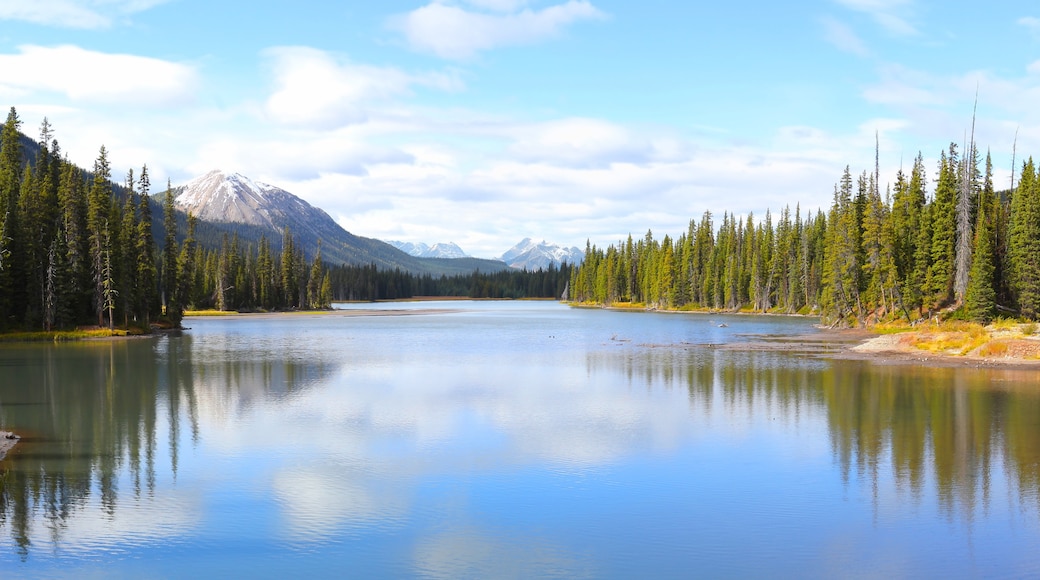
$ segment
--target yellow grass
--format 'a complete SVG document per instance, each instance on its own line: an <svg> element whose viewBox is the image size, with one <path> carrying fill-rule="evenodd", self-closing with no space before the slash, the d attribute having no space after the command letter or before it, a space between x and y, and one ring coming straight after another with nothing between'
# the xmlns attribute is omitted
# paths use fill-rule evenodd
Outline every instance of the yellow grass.
<svg viewBox="0 0 1040 580"><path fill-rule="evenodd" d="M52 341L57 342L97 338L123 337L130 334L127 330L102 328L100 329L89 329L66 331L15 332L0 334L0 342L31 342Z"/></svg>
<svg viewBox="0 0 1040 580"><path fill-rule="evenodd" d="M918 330L910 339L910 344L916 348L930 352L964 355L989 342L992 338L983 326L976 323L955 321L951 321L936 325L928 325Z"/></svg>
<svg viewBox="0 0 1040 580"><path fill-rule="evenodd" d="M1014 330L1018 328L1019 324L1015 319L1001 317L996 319L991 323L991 327L996 330Z"/></svg>
<svg viewBox="0 0 1040 580"><path fill-rule="evenodd" d="M984 357L998 357L1007 355L1009 348L1007 342L996 341L990 342L981 346L977 352L978 355Z"/></svg>
<svg viewBox="0 0 1040 580"><path fill-rule="evenodd" d="M908 324L902 321L891 321L889 322L880 322L870 327L870 330L881 335L893 334L905 332L912 330L912 327Z"/></svg>
<svg viewBox="0 0 1040 580"><path fill-rule="evenodd" d="M206 310L186 310L184 313L184 317L226 316L239 315L238 311L223 311L212 309L208 309Z"/></svg>

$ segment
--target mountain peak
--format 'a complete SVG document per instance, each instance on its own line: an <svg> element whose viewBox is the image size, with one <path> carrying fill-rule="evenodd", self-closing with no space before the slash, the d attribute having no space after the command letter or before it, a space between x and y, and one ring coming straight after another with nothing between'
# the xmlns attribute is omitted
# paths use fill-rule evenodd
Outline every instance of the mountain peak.
<svg viewBox="0 0 1040 580"><path fill-rule="evenodd" d="M524 239L515 246L503 254L500 259L512 268L532 270L545 269L551 265L558 266L565 262L572 264L580 264L584 258L584 253L576 247L566 248L556 244L551 244L543 240L539 243L534 243L530 237Z"/></svg>
<svg viewBox="0 0 1040 580"><path fill-rule="evenodd" d="M231 173L220 170L214 170L193 179L180 188L175 198L175 205L184 211L189 212L206 221L238 223L277 229L283 220L278 218L298 212L314 210L309 204L288 192L276 187L255 181L239 173Z"/></svg>
<svg viewBox="0 0 1040 580"><path fill-rule="evenodd" d="M470 257L458 245L453 242L441 242L430 245L420 242L416 243L396 241L388 241L389 244L397 248L414 257L427 258L447 258L452 259Z"/></svg>

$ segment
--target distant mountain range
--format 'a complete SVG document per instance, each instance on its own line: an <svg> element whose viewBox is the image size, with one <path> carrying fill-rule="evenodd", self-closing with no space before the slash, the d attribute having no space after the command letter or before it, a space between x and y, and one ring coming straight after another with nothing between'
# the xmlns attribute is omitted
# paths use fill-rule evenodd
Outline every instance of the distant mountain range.
<svg viewBox="0 0 1040 580"><path fill-rule="evenodd" d="M578 264L584 259L583 252L575 247L568 248L545 242L536 243L527 237L500 257L499 261L469 257L455 242L430 244L392 241L388 242L357 236L343 229L326 213L287 191L278 187L254 181L244 175L214 170L174 189L175 203L178 209L191 213L207 226L211 237L214 229L237 233L244 242L257 243L261 236L266 236L274 248L280 248L284 228L288 227L309 258L315 254L320 239L323 260L332 263L363 265L374 264L381 269L398 269L418 274L467 274L477 270L491 272L504 270L508 267L531 270L546 269L551 264L557 267L563 263Z"/></svg>
<svg viewBox="0 0 1040 580"><path fill-rule="evenodd" d="M391 245L414 257L427 258L438 258L453 259L470 257L455 242L439 243L429 245L420 242L418 243L395 241L386 241Z"/></svg>
<svg viewBox="0 0 1040 580"><path fill-rule="evenodd" d="M512 268L532 270L547 269L551 264L558 268L564 262L572 265L579 264L584 260L584 253L576 247L567 248L556 244L551 244L544 241L536 243L530 238L526 238L503 254L500 259Z"/></svg>
<svg viewBox="0 0 1040 580"><path fill-rule="evenodd" d="M583 261L584 253L576 247L569 248L543 241L537 244L530 238L525 238L497 259L512 268L532 270L547 269L551 264L558 268L562 263L579 264ZM440 258L453 259L468 256L458 245L452 242L429 245L419 242L388 241L387 243L415 257Z"/></svg>
<svg viewBox="0 0 1040 580"><path fill-rule="evenodd" d="M468 274L476 270L491 272L504 270L508 267L500 261L465 257L457 259L433 258L417 258L379 240L357 236L343 229L325 212L281 188L254 181L240 174L211 171L174 190L176 208L195 215L203 222L226 228L247 242L257 243L262 235L266 236L275 248L280 248L283 228L287 227L304 249L308 259L315 254L320 239L323 260L330 263L361 265L374 264L381 269L398 269L418 274Z"/></svg>

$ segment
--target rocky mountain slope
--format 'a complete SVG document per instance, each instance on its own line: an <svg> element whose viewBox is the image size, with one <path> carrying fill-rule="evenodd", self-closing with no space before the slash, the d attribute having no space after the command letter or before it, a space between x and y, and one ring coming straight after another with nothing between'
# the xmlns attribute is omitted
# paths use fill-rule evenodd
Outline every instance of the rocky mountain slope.
<svg viewBox="0 0 1040 580"><path fill-rule="evenodd" d="M414 257L427 258L437 258L454 259L470 257L455 242L439 243L428 245L422 242L416 243L395 241L390 241L386 242Z"/></svg>
<svg viewBox="0 0 1040 580"><path fill-rule="evenodd" d="M470 273L476 269L486 272L506 269L505 265L498 261L467 258L457 260L417 258L379 240L357 236L343 229L325 212L283 189L254 181L245 176L216 170L198 177L175 189L175 203L178 209L196 215L201 221L237 232L244 241L256 243L263 234L269 239L274 247L280 247L283 230L286 226L302 245L308 258L314 256L320 240L323 259L328 262L361 265L375 264L381 269L399 269L415 273L445 274Z"/></svg>
<svg viewBox="0 0 1040 580"><path fill-rule="evenodd" d="M576 247L567 248L556 244L551 244L545 241L536 244L531 238L526 238L503 254L500 259L512 268L532 270L547 269L551 263L558 268L563 262L574 265L582 262L584 258L584 253Z"/></svg>

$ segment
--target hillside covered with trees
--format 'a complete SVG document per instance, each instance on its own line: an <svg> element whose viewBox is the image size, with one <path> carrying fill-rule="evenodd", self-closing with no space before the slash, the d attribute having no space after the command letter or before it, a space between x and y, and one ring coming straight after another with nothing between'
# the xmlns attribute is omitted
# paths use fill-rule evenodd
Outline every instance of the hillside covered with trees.
<svg viewBox="0 0 1040 580"><path fill-rule="evenodd" d="M587 247L585 263L574 270L570 285L572 300L601 304L634 303L651 308L741 310L764 312L820 314L827 323L852 325L898 318L911 322L942 313L985 323L997 316L1040 318L1040 173L1031 158L1022 164L1017 182L1010 191L995 192L990 154L983 161L973 145L963 157L954 143L940 154L933 192L928 193L928 173L919 153L908 175L901 169L882 194L878 167L854 177L847 166L835 188L830 210L803 215L799 207L785 207L777 217L767 211L763 219L724 214L719 225L710 211L689 223L688 231L678 237L629 239L605 248Z"/></svg>
<svg viewBox="0 0 1040 580"><path fill-rule="evenodd" d="M529 272L469 273L437 277L366 266L328 266L322 260L320 248L310 257L288 228L278 241L261 234L256 242L240 240L236 230L200 221L174 209L174 191L168 183L158 205L153 199L147 166L129 171L121 185L112 182L107 150L102 146L91 171L85 171L65 158L46 118L41 125L39 141L33 142L20 132L21 122L12 106L0 134L0 331L66 329L85 326L147 330L154 324L177 327L186 309L265 310L328 308L332 300L368 300L406 298L418 295L514 298L558 296L569 280L570 269Z"/></svg>

